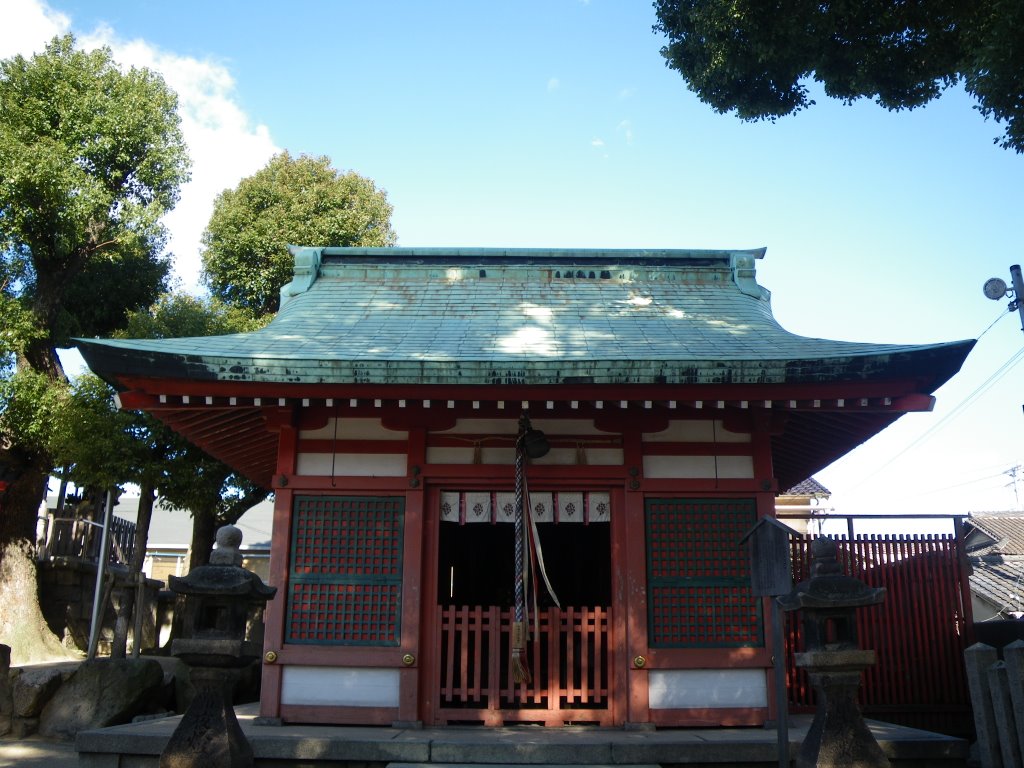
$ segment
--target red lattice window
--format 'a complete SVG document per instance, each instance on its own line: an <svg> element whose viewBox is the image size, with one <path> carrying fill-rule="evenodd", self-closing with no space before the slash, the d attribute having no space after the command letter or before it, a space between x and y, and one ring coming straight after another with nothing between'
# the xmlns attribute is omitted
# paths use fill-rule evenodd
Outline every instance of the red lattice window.
<svg viewBox="0 0 1024 768"><path fill-rule="evenodd" d="M735 647L764 645L760 600L750 594L747 552L739 543L756 521L754 500L648 499L646 503L646 528L648 583L648 622L649 642L652 647Z"/></svg>
<svg viewBox="0 0 1024 768"><path fill-rule="evenodd" d="M357 497L299 496L294 501L287 627L287 642L298 643L367 645L399 645L400 635L404 499L400 497Z"/></svg>

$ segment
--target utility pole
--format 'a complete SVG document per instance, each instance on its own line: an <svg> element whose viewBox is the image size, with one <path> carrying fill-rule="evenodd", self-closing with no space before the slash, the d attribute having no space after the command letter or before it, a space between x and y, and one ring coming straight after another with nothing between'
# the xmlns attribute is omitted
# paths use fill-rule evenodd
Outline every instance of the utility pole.
<svg viewBox="0 0 1024 768"><path fill-rule="evenodd" d="M1014 491L1017 510L1021 510L1020 501L1020 497L1018 491L1019 474L1023 468L1019 463L1003 473L1011 478L1012 482L1008 485L1012 485Z"/></svg>
<svg viewBox="0 0 1024 768"><path fill-rule="evenodd" d="M1009 269L1011 278L1011 288L1002 279L994 277L985 282L983 288L984 295L988 298L994 300L1000 300L1008 295L1012 298L1008 306L1008 311L1018 311L1022 324L1022 331L1024 331L1024 281L1020 265L1011 265ZM1019 464L1003 473L1011 477L1018 511L1021 509L1020 498L1018 491L1018 473L1024 468Z"/></svg>

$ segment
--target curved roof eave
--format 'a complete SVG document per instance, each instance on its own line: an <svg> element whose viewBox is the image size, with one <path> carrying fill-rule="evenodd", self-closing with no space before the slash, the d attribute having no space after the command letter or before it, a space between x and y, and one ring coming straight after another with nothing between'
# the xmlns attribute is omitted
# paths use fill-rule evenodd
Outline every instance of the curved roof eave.
<svg viewBox="0 0 1024 768"><path fill-rule="evenodd" d="M259 356L202 355L123 342L80 339L76 341L91 370L112 383L121 377L136 377L258 383L340 385L356 383L398 385L494 385L665 384L669 385L742 384L809 384L847 381L918 380L922 389L931 392L956 373L974 344L971 340L931 345L898 347L833 357L782 359L635 359L601 360L572 359L408 360L360 359L354 360Z"/></svg>

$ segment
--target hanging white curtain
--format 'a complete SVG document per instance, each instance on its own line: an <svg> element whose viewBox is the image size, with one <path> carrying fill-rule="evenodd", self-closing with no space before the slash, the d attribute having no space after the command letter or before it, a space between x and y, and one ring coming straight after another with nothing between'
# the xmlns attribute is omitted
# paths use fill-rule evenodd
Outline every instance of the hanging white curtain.
<svg viewBox="0 0 1024 768"><path fill-rule="evenodd" d="M533 492L529 494L528 503L534 522L539 523L580 524L605 523L610 522L610 494L606 492L565 491L561 492ZM463 523L510 523L514 521L515 495L511 492L466 491L444 491L441 495L441 521Z"/></svg>

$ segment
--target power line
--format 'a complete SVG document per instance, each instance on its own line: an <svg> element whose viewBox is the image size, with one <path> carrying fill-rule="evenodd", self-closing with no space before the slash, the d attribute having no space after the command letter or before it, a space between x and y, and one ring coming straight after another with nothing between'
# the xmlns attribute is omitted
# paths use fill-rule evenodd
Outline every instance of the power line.
<svg viewBox="0 0 1024 768"><path fill-rule="evenodd" d="M951 490L992 480L1003 477L1006 473L1005 470L994 474L988 475L965 481L923 491L916 491L914 495L921 496L931 495ZM990 487L994 488L997 486L993 485Z"/></svg>
<svg viewBox="0 0 1024 768"><path fill-rule="evenodd" d="M974 403L977 399L1006 375L1024 358L1024 346L1015 353L1015 354L984 382L927 430L920 435L892 459L896 459L908 450L926 439L946 425L968 407Z"/></svg>
<svg viewBox="0 0 1024 768"><path fill-rule="evenodd" d="M1016 353L947 413L930 427L918 436L883 464L873 471L865 475L848 490L854 490L861 487L870 479L877 475L885 468L911 450L927 440L958 416L1013 369L1024 357L1024 345ZM989 332L1008 312L1003 312L978 336L978 340Z"/></svg>

